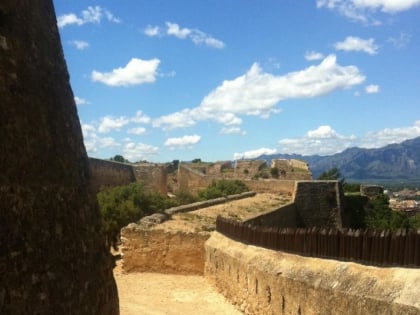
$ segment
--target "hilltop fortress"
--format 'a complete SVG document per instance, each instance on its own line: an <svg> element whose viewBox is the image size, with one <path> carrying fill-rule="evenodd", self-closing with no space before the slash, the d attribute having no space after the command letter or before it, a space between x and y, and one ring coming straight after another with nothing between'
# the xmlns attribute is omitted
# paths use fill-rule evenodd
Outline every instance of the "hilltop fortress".
<svg viewBox="0 0 420 315"><path fill-rule="evenodd" d="M312 176L308 165L305 161L280 159L273 160L270 166L263 160L238 160L234 162L228 161L209 163L198 162L194 163L165 164L145 163L127 164L93 158L88 158L92 177L91 185L94 191L98 191L102 187L110 187L127 184L136 181L141 181L146 190L163 193L161 194L184 192L194 193L205 188L215 180L228 179L239 179L244 181L251 190L258 192L292 192L295 180L311 180Z"/></svg>

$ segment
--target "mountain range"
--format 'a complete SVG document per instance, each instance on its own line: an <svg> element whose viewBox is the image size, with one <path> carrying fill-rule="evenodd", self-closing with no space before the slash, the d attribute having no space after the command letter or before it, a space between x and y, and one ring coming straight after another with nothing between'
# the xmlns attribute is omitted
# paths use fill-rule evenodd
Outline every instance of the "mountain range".
<svg viewBox="0 0 420 315"><path fill-rule="evenodd" d="M358 181L362 182L369 181L420 181L420 136L397 144L391 144L381 148L372 149L356 148L358 147L349 148L340 153L328 156L322 156L316 155L306 156L295 154L284 154L262 155L256 159L265 160L269 162L273 159L297 159L306 161L309 165L314 179L318 178L321 173L335 167L338 168L342 176L348 181Z"/></svg>

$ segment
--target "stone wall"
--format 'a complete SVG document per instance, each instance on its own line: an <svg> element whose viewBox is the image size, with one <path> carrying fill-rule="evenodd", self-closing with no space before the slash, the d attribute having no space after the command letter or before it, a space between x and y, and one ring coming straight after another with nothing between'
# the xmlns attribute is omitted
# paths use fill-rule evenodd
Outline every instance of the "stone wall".
<svg viewBox="0 0 420 315"><path fill-rule="evenodd" d="M341 186L338 181L296 181L293 192L293 200L292 202L277 209L260 214L246 221L246 222L254 225L270 227L329 227L342 228L343 224L342 219L343 209L341 204L344 197Z"/></svg>
<svg viewBox="0 0 420 315"><path fill-rule="evenodd" d="M89 194L89 167L80 125L61 45L52 0L33 0L29 1L1 0L0 5L0 148L0 223L0 314L98 314L113 315L119 313L117 289L112 274L114 262L105 245L105 238L101 231L101 220L95 196Z"/></svg>
<svg viewBox="0 0 420 315"><path fill-rule="evenodd" d="M420 273L418 269L398 268L380 268L366 266L349 262L339 262L331 260L303 257L246 245L229 239L215 231L205 245L206 252L205 277L231 302L245 314L257 315L262 314L274 314L327 315L331 314L350 315L369 315L374 314L411 315L420 314Z"/></svg>
<svg viewBox="0 0 420 315"><path fill-rule="evenodd" d="M122 242L123 260L122 267L125 272L154 272L176 274L202 275L204 272L204 264L205 260L204 243L209 237L211 233L205 232L196 233L179 231L167 231L156 229L145 229L135 224L131 224L122 229Z"/></svg>
<svg viewBox="0 0 420 315"><path fill-rule="evenodd" d="M89 158L89 165L91 176L91 185L94 192L98 192L102 188L106 188L124 185L134 182L136 180L133 168L131 165L112 161L93 158Z"/></svg>
<svg viewBox="0 0 420 315"><path fill-rule="evenodd" d="M341 203L344 198L343 192L341 186L338 181L298 181L296 184L294 201L298 217L298 227L310 227L314 226L323 227L333 227L342 228L342 207Z"/></svg>
<svg viewBox="0 0 420 315"><path fill-rule="evenodd" d="M135 173L135 179L143 184L146 191L157 192L166 195L168 191L167 186L167 174L166 170L164 166L159 164L145 163L139 163L133 165L134 175Z"/></svg>

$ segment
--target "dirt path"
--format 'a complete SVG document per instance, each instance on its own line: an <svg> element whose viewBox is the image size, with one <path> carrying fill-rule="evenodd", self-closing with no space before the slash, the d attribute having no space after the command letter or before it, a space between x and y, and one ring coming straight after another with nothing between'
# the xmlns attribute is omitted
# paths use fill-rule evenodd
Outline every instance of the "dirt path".
<svg viewBox="0 0 420 315"><path fill-rule="evenodd" d="M212 315L238 315L242 313L237 310L220 294L214 291L204 278L200 276L191 276L145 273L134 273L126 274L116 271L115 276L117 283L119 294L121 315L170 315L189 314Z"/></svg>

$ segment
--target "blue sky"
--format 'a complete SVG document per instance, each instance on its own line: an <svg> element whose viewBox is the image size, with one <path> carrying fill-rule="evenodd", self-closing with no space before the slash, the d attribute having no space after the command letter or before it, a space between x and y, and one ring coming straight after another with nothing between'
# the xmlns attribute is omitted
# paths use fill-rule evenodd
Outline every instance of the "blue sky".
<svg viewBox="0 0 420 315"><path fill-rule="evenodd" d="M60 34L88 154L93 157L109 158L119 153L131 161L147 160L153 162L164 162L200 158L205 161L229 160L256 157L262 154L287 153L330 155L354 146L374 148L420 136L420 0L315 0L311 1L271 0L252 1L248 0L170 0L80 1L54 0Z"/></svg>

